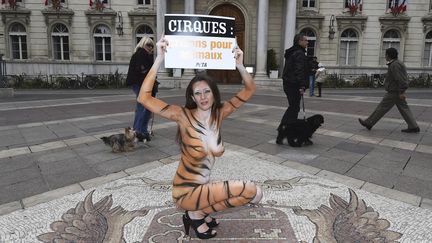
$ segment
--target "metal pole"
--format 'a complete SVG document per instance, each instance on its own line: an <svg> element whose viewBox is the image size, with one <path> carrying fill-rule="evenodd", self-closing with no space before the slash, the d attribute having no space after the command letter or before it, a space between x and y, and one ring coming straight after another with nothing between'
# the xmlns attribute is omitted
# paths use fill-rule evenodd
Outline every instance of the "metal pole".
<svg viewBox="0 0 432 243"><path fill-rule="evenodd" d="M304 103L304 94L301 95L302 104L303 116L304 120L306 120L305 106Z"/></svg>

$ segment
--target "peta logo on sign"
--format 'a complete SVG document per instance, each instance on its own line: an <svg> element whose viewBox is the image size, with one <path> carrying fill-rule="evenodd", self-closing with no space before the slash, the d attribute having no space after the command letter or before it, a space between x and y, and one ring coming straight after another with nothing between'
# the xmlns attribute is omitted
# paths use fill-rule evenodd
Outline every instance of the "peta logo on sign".
<svg viewBox="0 0 432 243"><path fill-rule="evenodd" d="M236 45L236 40L234 34L235 19L228 17L201 15L183 15L167 14L165 17L165 37L169 42L165 59L165 68L172 68L209 69L220 69L235 70L235 61L233 51Z"/></svg>

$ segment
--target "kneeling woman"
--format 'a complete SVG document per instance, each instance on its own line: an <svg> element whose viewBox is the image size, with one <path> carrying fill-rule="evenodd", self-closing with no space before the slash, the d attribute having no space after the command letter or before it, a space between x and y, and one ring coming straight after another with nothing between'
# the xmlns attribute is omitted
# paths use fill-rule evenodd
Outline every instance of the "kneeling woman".
<svg viewBox="0 0 432 243"><path fill-rule="evenodd" d="M173 199L179 208L186 210L183 219L186 234L188 235L190 226L195 230L197 236L202 239L207 239L216 236L216 232L213 228L220 223L209 215L212 213L222 211L229 208L245 205L249 203L254 204L258 203L262 197L262 190L252 182L246 181L234 180L219 182L210 182L210 174L215 161L215 157L220 157L225 151L221 140L220 129L222 121L249 99L254 94L256 87L254 80L246 70L243 64L243 52L238 48L234 49L236 61L236 66L246 86L230 100L222 104L219 91L216 84L208 76L200 75L193 78L186 89L186 103L185 107L167 104L161 100L151 96L151 91L159 68L164 59L168 41L162 37L157 44L157 56L151 69L145 78L138 97L138 101L151 111L178 124L178 139L181 151L181 158L173 182L173 189L172 193Z"/></svg>

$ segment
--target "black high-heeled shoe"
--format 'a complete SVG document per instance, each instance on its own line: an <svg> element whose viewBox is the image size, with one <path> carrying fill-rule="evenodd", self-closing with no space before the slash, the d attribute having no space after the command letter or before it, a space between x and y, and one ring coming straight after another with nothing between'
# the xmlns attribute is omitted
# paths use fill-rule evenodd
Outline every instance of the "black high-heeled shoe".
<svg viewBox="0 0 432 243"><path fill-rule="evenodd" d="M209 222L206 221L207 226L213 228L217 227L219 224L216 219L208 215L207 215L203 218L206 219L208 217L210 217L212 220Z"/></svg>
<svg viewBox="0 0 432 243"><path fill-rule="evenodd" d="M183 222L185 229L185 234L188 235L189 235L189 230L191 225L195 232L197 237L201 239L208 239L212 238L216 236L216 232L212 233L213 232L212 228L208 227L210 228L206 231L201 233L198 231L198 227L206 223L204 219L205 218L201 219L194 220L189 217L187 211L183 216Z"/></svg>

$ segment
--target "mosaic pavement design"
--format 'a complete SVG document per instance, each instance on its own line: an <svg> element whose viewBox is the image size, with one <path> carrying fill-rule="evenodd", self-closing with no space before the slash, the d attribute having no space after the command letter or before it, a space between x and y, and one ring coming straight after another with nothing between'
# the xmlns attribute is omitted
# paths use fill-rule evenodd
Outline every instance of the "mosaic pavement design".
<svg viewBox="0 0 432 243"><path fill-rule="evenodd" d="M264 188L264 198L258 207L247 206L214 215L222 222L217 229L218 234L212 241L223 242L347 242L431 242L432 214L430 210L416 207L361 190L353 190L343 185L317 177L242 153L228 150L222 158L218 159L212 174L212 180L239 179L253 180ZM23 210L17 211L0 217L0 242L81 242L85 243L104 242L168 242L199 241L191 229L191 237L185 236L181 218L183 212L176 209L171 202L170 189L170 180L175 171L177 163L173 163L146 172L111 182L93 189L70 195Z"/></svg>

